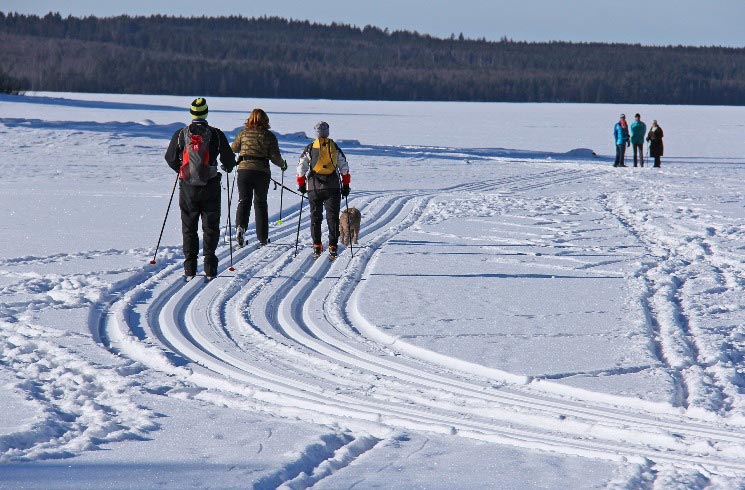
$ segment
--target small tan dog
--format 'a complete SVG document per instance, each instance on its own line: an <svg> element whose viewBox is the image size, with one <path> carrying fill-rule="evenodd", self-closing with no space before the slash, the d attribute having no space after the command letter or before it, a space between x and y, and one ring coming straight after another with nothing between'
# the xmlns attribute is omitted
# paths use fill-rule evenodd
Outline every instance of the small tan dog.
<svg viewBox="0 0 745 490"><path fill-rule="evenodd" d="M350 241L350 235L353 244L357 244L361 220L361 212L356 208L352 207L345 210L341 213L339 225L340 233L340 240L343 245L348 246Z"/></svg>

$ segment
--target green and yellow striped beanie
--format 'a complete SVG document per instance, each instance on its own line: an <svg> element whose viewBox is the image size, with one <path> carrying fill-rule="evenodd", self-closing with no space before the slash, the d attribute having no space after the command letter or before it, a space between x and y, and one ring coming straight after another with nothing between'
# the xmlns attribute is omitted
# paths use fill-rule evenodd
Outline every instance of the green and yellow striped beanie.
<svg viewBox="0 0 745 490"><path fill-rule="evenodd" d="M196 98L191 103L190 112L192 119L206 119L208 112L208 106L205 98Z"/></svg>

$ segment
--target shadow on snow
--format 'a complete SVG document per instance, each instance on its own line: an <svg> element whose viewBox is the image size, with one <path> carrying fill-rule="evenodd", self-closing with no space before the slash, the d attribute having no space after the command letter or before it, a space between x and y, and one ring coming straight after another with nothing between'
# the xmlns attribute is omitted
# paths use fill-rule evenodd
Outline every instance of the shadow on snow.
<svg viewBox="0 0 745 490"><path fill-rule="evenodd" d="M589 149L575 149L565 153L558 153L498 148L463 148L410 146L365 145L356 140L346 140L340 139L336 141L346 154L360 156L456 160L463 161L499 159L534 160L565 160L569 161L584 160L610 161L607 157L598 157ZM140 123L112 121L108 122L82 121L51 121L36 119L10 118L0 118L0 123L9 128L22 128L67 131L83 131L108 134L118 137L127 138L139 137L157 139L170 139L174 132L185 126L181 122L159 125L146 120ZM281 144L294 147L299 151L313 140L305 132L283 134L275 132ZM231 139L241 130L242 125L230 131L225 131L226 136Z"/></svg>

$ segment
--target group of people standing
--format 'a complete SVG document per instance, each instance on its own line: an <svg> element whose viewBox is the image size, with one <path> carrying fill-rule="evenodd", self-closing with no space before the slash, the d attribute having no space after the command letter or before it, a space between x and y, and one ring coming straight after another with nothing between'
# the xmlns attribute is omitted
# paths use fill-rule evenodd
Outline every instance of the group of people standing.
<svg viewBox="0 0 745 490"><path fill-rule="evenodd" d="M633 155L634 167L639 166L644 167L644 147L645 138L649 145L649 153L650 157L654 158L654 167L661 167L661 157L664 151L663 139L664 133L662 129L658 124L657 120L653 120L649 132L647 132L646 124L642 122L640 114L636 113L633 122L628 126L625 114L621 114L618 122L615 124L613 132L616 150L616 154L614 167L626 167L625 162L625 156L626 148L633 145Z"/></svg>
<svg viewBox="0 0 745 490"><path fill-rule="evenodd" d="M173 134L165 156L166 162L178 175L184 259L184 276L187 281L196 276L199 247L198 224L202 219L204 267L206 281L217 276L218 259L215 252L219 242L221 202L221 174L218 170L218 157L223 171L230 173L236 166L239 197L236 213L237 240L240 246L244 246L251 207L253 202L258 246L269 244L269 231L267 198L271 177L270 162L285 172L288 166L281 154L276 136L270 130L269 118L264 110L256 108L251 113L231 145L221 130L207 124L208 108L205 98L196 98L190 106L191 123ZM314 126L316 138L305 148L298 161L296 176L299 192L309 200L311 218L311 230L314 257L320 256L323 250L321 230L324 208L328 227L328 252L331 259L336 258L339 235L339 216L342 197L348 196L350 189L349 167L343 152L329 136L329 124L322 121Z"/></svg>

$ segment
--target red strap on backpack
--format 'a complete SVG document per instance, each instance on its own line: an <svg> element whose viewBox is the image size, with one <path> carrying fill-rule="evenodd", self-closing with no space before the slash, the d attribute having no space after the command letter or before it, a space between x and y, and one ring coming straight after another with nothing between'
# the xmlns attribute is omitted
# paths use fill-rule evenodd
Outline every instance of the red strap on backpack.
<svg viewBox="0 0 745 490"><path fill-rule="evenodd" d="M194 152L199 152L201 145L203 142L203 136L191 134L190 137L190 141L188 144ZM189 148L185 148L183 155L183 162L188 164L189 160L188 153L189 155Z"/></svg>

